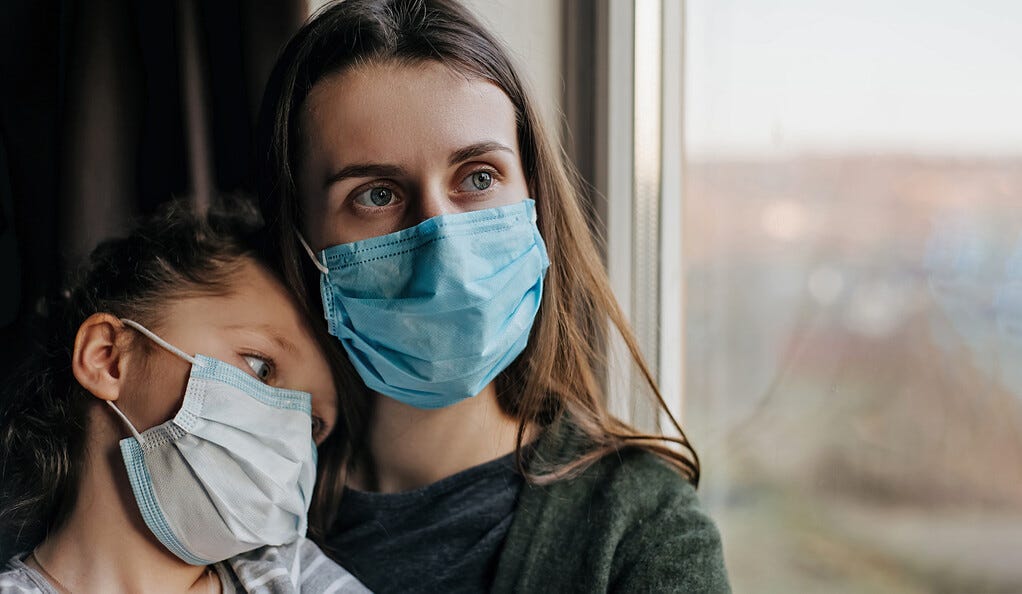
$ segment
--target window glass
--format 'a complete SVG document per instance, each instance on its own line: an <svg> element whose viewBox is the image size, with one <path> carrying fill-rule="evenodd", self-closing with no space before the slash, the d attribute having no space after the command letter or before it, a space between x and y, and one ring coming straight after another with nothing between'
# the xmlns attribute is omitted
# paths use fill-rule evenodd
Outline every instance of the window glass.
<svg viewBox="0 0 1022 594"><path fill-rule="evenodd" d="M702 498L720 524L735 591L923 592L940 591L1022 591L1022 245L1022 3L990 0L976 2L784 0L689 0L686 5L685 112L686 154L684 208L686 425L704 461Z"/></svg>

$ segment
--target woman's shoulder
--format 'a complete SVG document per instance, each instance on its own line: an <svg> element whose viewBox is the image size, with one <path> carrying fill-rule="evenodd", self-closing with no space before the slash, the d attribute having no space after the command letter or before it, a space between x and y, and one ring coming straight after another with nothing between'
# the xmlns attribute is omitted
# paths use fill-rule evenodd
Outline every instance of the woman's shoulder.
<svg viewBox="0 0 1022 594"><path fill-rule="evenodd" d="M501 563L497 584L507 590L523 590L553 584L572 591L648 591L729 592L719 532L711 518L702 509L694 486L658 456L646 450L629 447L604 456L579 475L544 485L527 485L523 491Z"/></svg>
<svg viewBox="0 0 1022 594"><path fill-rule="evenodd" d="M662 510L666 504L675 509L700 510L695 487L672 466L660 457L645 448L630 446L608 453L581 472L569 478L552 483L550 491L560 498L568 496L574 501L585 500L592 505L608 505L617 508L616 512L649 513ZM554 468L577 459L593 446L570 422L563 422L557 427L550 429L537 446L536 453L543 461L544 466Z"/></svg>
<svg viewBox="0 0 1022 594"><path fill-rule="evenodd" d="M602 458L585 472L592 475L592 480L613 488L629 489L641 485L644 493L670 496L694 502L696 498L696 490L692 483L664 460L655 454L640 447L625 447Z"/></svg>
<svg viewBox="0 0 1022 594"><path fill-rule="evenodd" d="M602 458L593 470L596 478L585 486L566 486L567 490L578 489L581 500L591 502L605 518L603 527L616 548L610 558L610 581L614 591L641 591L730 592L718 528L700 504L695 486L657 455L641 448L628 448Z"/></svg>
<svg viewBox="0 0 1022 594"><path fill-rule="evenodd" d="M706 532L708 538L719 540L715 525L702 509L695 487L676 470L655 454L637 447L628 447L604 456L578 476L556 482L544 493L538 493L539 499L549 499L548 505L579 510L579 504L584 504L586 516L592 520L593 514L606 516L606 522L618 526L622 537L651 521L657 521L655 525L644 528L649 531L677 532L680 527L685 533ZM571 515L566 508L558 512Z"/></svg>

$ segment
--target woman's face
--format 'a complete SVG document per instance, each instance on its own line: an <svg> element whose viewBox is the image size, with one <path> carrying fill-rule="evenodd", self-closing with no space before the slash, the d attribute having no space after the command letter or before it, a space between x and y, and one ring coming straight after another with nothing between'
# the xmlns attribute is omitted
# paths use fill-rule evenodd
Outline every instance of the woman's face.
<svg viewBox="0 0 1022 594"><path fill-rule="evenodd" d="M518 150L514 106L497 86L480 79L465 77L434 61L415 64L386 63L359 67L327 77L314 86L305 103L301 124L304 136L303 159L299 169L299 189L305 221L304 231L314 250L406 229L434 216L497 207L519 202L530 197Z"/></svg>
<svg viewBox="0 0 1022 594"><path fill-rule="evenodd" d="M165 340L189 354L200 354L221 360L245 371L268 385L308 392L312 394L313 436L319 444L332 431L336 418L336 393L327 360L315 341L308 324L283 286L261 266L246 258L231 280L229 293L215 296L194 296L172 300L164 313L162 323L150 329ZM132 366L128 371L126 397L117 404L140 431L167 421L181 408L191 365L152 342L144 365ZM133 341L150 341L145 337L135 332Z"/></svg>

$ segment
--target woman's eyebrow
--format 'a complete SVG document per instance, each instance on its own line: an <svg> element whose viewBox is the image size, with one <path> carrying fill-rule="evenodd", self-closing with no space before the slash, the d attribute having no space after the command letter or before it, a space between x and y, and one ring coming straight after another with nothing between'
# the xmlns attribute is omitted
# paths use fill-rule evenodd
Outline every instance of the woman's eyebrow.
<svg viewBox="0 0 1022 594"><path fill-rule="evenodd" d="M449 159L449 164L452 166L462 162L487 153L497 151L504 151L515 155L514 150L507 146L499 142L493 141L484 141L467 146L452 153Z"/></svg>
<svg viewBox="0 0 1022 594"><path fill-rule="evenodd" d="M401 177L405 175L406 170L400 166L374 163L357 163L344 167L335 173L327 177L324 183L324 188L327 188L333 184L344 179L351 178L374 177Z"/></svg>
<svg viewBox="0 0 1022 594"><path fill-rule="evenodd" d="M324 183L324 189L343 179L370 177L402 177L406 175L406 170L400 166L394 165L374 163L356 163L345 167L327 177ZM496 151L503 151L515 155L514 150L498 141L484 141L464 147L453 152L449 158L449 165L454 165L481 155Z"/></svg>

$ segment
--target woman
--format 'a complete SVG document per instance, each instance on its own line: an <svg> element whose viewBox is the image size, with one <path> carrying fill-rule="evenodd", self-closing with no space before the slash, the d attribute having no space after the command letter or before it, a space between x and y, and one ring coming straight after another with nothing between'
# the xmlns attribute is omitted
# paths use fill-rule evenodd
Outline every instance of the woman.
<svg viewBox="0 0 1022 594"><path fill-rule="evenodd" d="M347 427L331 461L321 460L321 499L314 506L316 528L327 550L374 591L728 591L718 532L696 503L699 461L686 439L643 434L608 414L598 380L605 320L610 319L626 341L654 399L664 405L610 289L566 164L543 130L534 106L503 49L465 9L452 0L347 0L324 9L291 40L277 63L265 94L258 135L261 198L285 276L326 319L340 349L334 352Z"/></svg>

